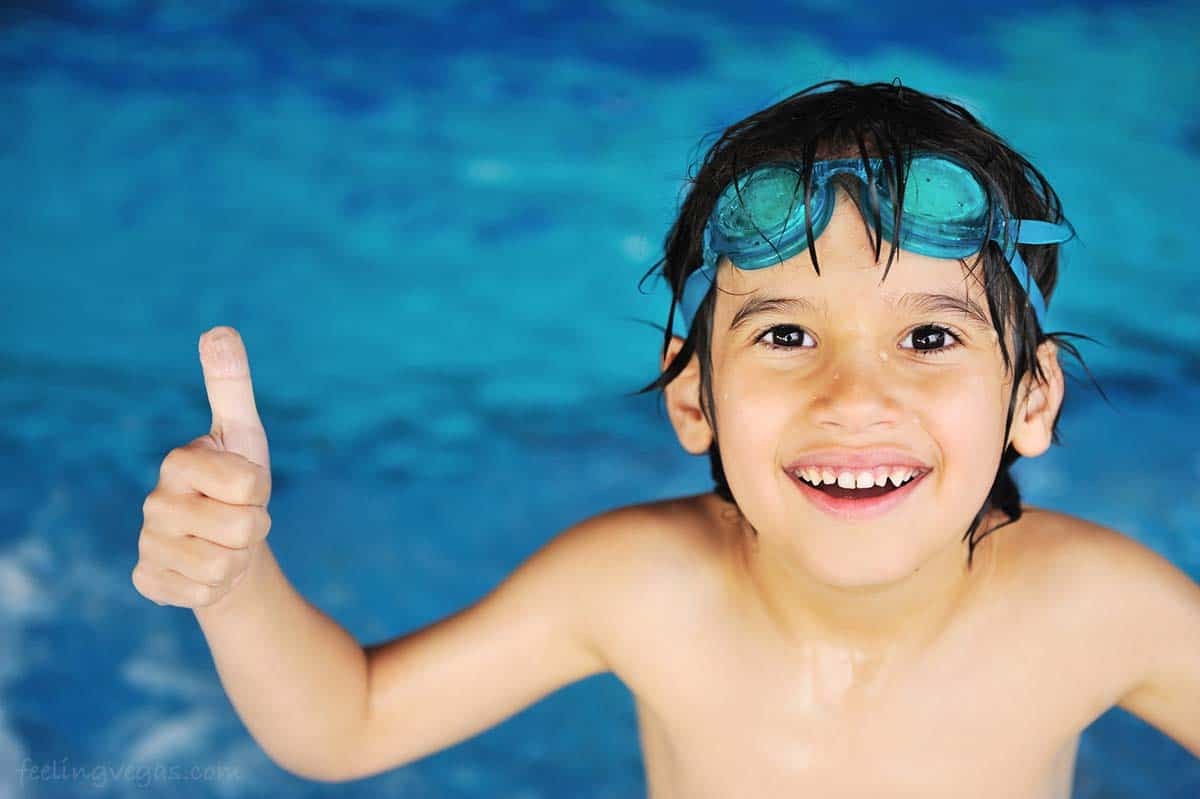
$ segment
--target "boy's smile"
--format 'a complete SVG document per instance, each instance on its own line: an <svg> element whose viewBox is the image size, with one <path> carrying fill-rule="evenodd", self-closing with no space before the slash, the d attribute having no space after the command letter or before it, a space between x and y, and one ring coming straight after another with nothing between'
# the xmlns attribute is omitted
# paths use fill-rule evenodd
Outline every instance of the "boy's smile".
<svg viewBox="0 0 1200 799"><path fill-rule="evenodd" d="M939 607L955 601L969 580L963 535L989 493L1005 447L1004 428L1010 389L978 267L974 276L958 262L898 250L886 279L882 280L890 244L885 240L877 263L865 223L850 198L840 191L833 216L815 245L822 274L816 275L807 249L774 267L743 271L720 259L712 331L712 386L721 457L726 478L743 516L759 534L745 533L747 570L766 599L805 626L813 622L872 638L895 636L904 618L937 618ZM705 452L712 438L706 421L698 432L688 418L675 421L686 449ZM884 494L878 499L837 499L854 491ZM1021 424L1014 415L1013 442Z"/></svg>

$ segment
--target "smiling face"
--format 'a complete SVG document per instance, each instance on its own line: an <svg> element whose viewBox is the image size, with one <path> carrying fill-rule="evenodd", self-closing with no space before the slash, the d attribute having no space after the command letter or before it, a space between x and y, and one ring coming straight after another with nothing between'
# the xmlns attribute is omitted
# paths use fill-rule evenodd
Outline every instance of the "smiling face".
<svg viewBox="0 0 1200 799"><path fill-rule="evenodd" d="M807 250L774 267L742 271L723 258L719 263L711 345L713 394L724 474L743 516L758 532L759 543L827 585L848 587L887 583L905 578L932 559L950 551L965 560L964 532L988 495L1005 446L1005 418L1011 390L978 268L974 277L960 262L898 250L885 282L881 280L890 244L884 243L877 263L863 219L850 199L839 191L834 214L816 244L822 274L816 275ZM828 514L811 501L785 468L816 450L865 450L880 447L899 450L931 470L895 508L871 520L846 520ZM1010 438L1021 454L1038 454L1048 446L1050 423L1062 394L1058 391L1018 406ZM712 436L693 401L695 357L674 398L667 400L682 443L691 452L705 451ZM1051 341L1046 350L1057 370ZM762 302L769 297L793 302Z"/></svg>

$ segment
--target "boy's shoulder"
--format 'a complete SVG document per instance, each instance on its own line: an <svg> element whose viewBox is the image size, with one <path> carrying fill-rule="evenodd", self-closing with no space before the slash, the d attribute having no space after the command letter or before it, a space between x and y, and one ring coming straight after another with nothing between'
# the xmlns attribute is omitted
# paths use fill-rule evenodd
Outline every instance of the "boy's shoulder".
<svg viewBox="0 0 1200 799"><path fill-rule="evenodd" d="M1070 600L1064 590L1073 588L1075 598L1093 608L1098 599L1133 599L1136 594L1156 593L1178 587L1179 581L1192 582L1181 570L1151 547L1127 533L1074 515L1035 506L1022 505L1022 519L991 533L1001 538L1000 551L1001 568L1007 567L1010 577L1031 589L1033 599L1046 599L1045 592L1052 592L1060 603Z"/></svg>
<svg viewBox="0 0 1200 799"><path fill-rule="evenodd" d="M1000 539L995 597L1013 618L1021 619L1032 633L1027 643L1033 651L1046 652L1057 673L1051 679L1061 682L1062 690L1089 693L1095 716L1115 705L1135 715L1200 756L1200 586L1178 566L1132 535L1076 516L1025 505L1019 522L994 532Z"/></svg>
<svg viewBox="0 0 1200 799"><path fill-rule="evenodd" d="M730 573L728 551L734 528L730 525L732 507L711 493L642 502L611 509L590 517L566 531L554 544L570 551L576 577L572 602L576 603L597 649L603 653L608 666L624 680L642 667L655 641L660 644L678 635L703 634L701 627L727 615L727 591Z"/></svg>
<svg viewBox="0 0 1200 799"><path fill-rule="evenodd" d="M595 567L614 575L619 571L621 586L629 592L631 601L644 602L646 591L673 592L683 595L698 596L704 583L711 582L721 569L729 534L729 511L722 512L720 500L712 494L700 494L644 502L612 509L589 518L574 531L580 538L579 555Z"/></svg>

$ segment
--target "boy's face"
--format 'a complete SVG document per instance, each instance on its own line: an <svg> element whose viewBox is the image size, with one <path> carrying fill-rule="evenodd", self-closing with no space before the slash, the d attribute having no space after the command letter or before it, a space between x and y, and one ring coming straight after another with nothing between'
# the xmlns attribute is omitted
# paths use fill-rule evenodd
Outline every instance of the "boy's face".
<svg viewBox="0 0 1200 799"><path fill-rule="evenodd" d="M720 260L711 352L712 382L724 474L743 514L758 532L761 545L779 550L827 585L856 586L904 579L933 556L953 546L965 562L965 544L959 542L989 491L1004 448L1004 424L1010 390L983 287L959 262L898 250L886 281L880 283L890 244L885 241L877 264L860 213L840 192L832 219L816 243L820 277L805 250L778 266L744 271ZM784 468L816 449L898 448L932 469L895 509L869 521L848 521L827 514L813 503ZM1022 454L1038 455L1047 445L1057 399L1036 403L1029 417L1018 407L1011 439ZM697 453L707 449L704 433L709 428L693 411L678 406L694 399L695 372L677 388L690 398L676 400L671 414L685 448ZM945 294L960 301L968 297L982 317L895 304L908 292ZM731 325L744 303L762 297L807 298L817 309L771 310Z"/></svg>

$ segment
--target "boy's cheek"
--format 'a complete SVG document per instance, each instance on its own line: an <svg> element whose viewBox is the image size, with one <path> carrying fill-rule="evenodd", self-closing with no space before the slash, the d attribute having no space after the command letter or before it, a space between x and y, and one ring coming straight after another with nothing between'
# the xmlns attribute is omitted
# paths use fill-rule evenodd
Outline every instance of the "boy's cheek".
<svg viewBox="0 0 1200 799"><path fill-rule="evenodd" d="M725 399L719 403L717 421L723 460L727 449L733 456L739 451L753 452L768 456L788 444L787 439L799 440L805 435L805 431L795 429L795 404L777 395L759 397L734 394L730 392Z"/></svg>

